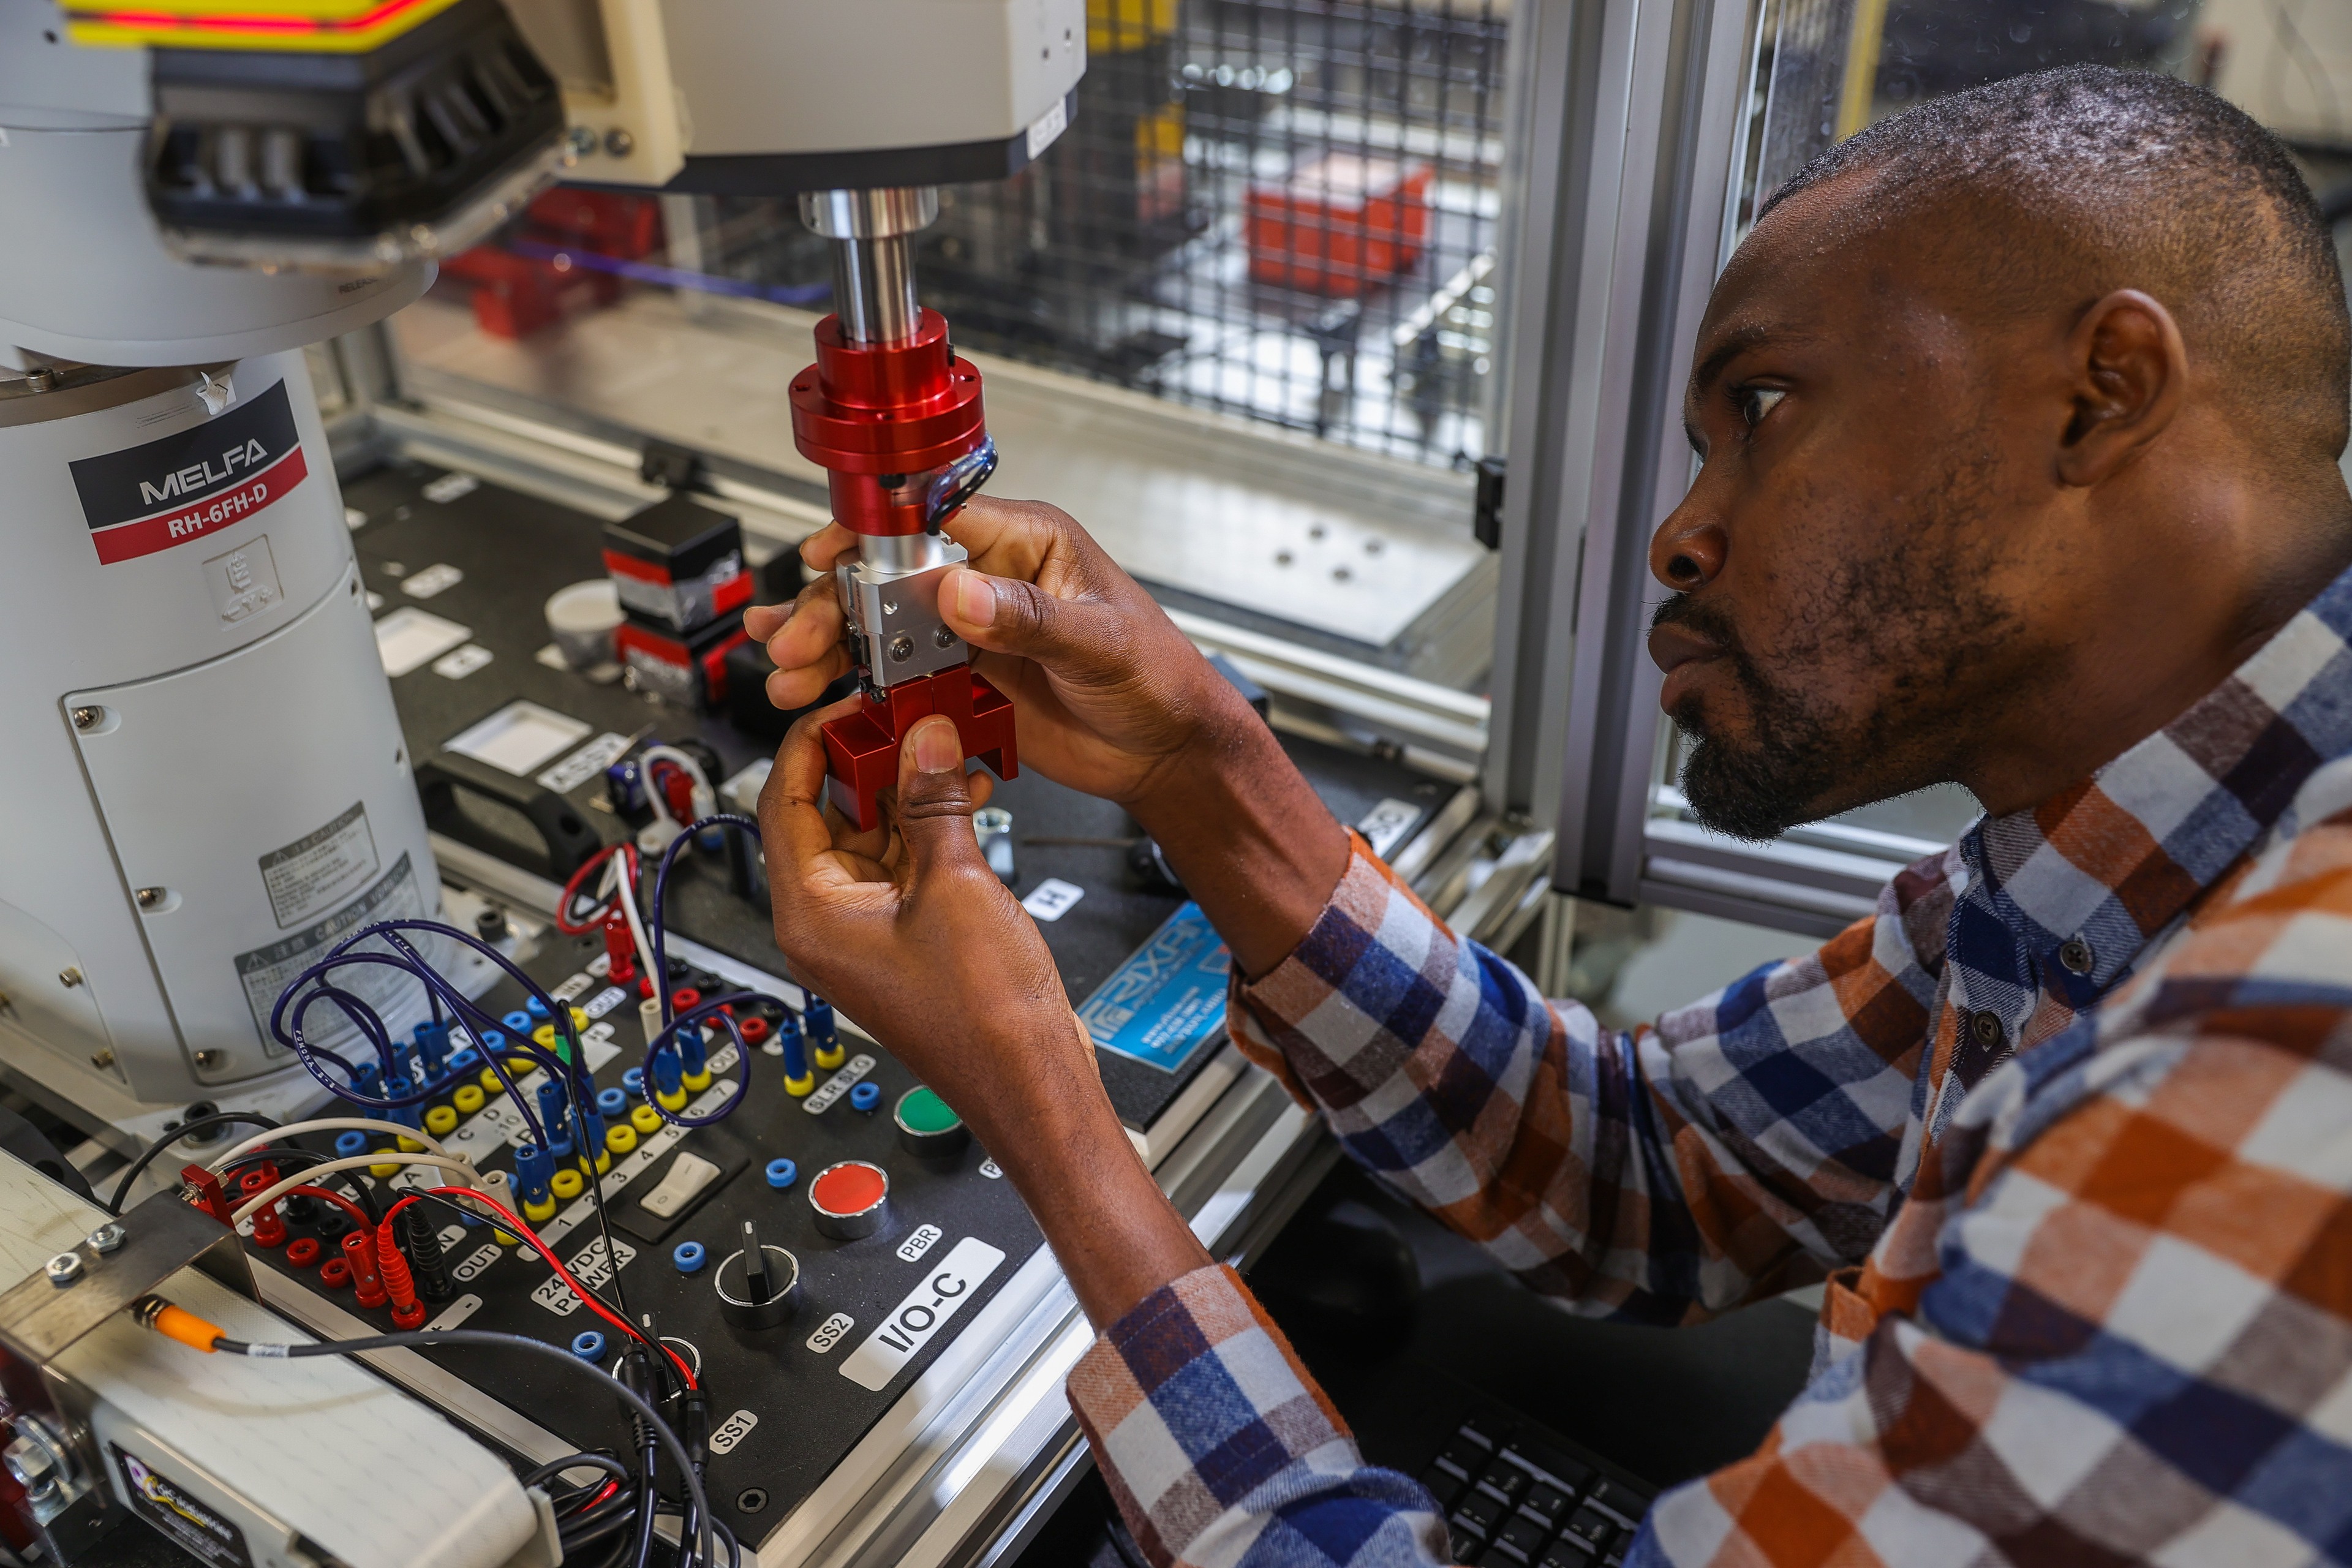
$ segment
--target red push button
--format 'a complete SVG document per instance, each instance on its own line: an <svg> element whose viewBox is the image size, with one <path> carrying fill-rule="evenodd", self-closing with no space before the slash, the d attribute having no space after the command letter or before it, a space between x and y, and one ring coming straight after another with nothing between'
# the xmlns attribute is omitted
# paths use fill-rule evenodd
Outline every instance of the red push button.
<svg viewBox="0 0 2352 1568"><path fill-rule="evenodd" d="M887 1216L888 1184L887 1173L880 1167L866 1162L853 1161L835 1163L822 1171L810 1184L809 1194L815 1226L822 1235L836 1239L857 1239L879 1231Z"/></svg>

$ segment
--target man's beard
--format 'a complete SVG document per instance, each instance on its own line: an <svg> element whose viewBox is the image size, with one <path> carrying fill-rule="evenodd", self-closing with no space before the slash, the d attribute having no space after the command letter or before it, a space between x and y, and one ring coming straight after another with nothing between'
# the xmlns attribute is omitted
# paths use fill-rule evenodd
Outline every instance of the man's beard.
<svg viewBox="0 0 2352 1568"><path fill-rule="evenodd" d="M1657 605L1651 625L1678 624L1700 632L1725 650L1720 659L1743 693L1753 732L1740 748L1706 731L1701 700L1695 692L1677 705L1672 716L1685 736L1681 787L1693 815L1703 826L1745 840L1766 840L1818 814L1808 808L1829 794L1859 765L1851 721L1773 684L1762 674L1725 618L1678 593Z"/></svg>

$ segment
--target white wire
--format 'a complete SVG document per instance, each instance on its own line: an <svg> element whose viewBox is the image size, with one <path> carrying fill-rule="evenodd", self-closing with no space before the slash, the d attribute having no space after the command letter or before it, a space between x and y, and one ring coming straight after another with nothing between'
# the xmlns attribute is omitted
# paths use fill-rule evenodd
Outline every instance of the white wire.
<svg viewBox="0 0 2352 1568"><path fill-rule="evenodd" d="M249 1137L211 1162L207 1168L216 1173L243 1153L268 1143L308 1132L345 1130L384 1132L411 1140L423 1145L426 1152L446 1155L449 1152L436 1139L421 1130L385 1121L362 1118L322 1118L299 1122Z"/></svg>
<svg viewBox="0 0 2352 1568"><path fill-rule="evenodd" d="M625 854L616 850L607 863L616 868L617 900L631 931L638 957L639 973L652 976L654 973L651 943L642 920Z"/></svg>
<svg viewBox="0 0 2352 1568"><path fill-rule="evenodd" d="M462 1184L475 1186L481 1173L467 1161L437 1154L384 1151L347 1157L308 1167L251 1197L233 1212L232 1220L240 1223L297 1186L314 1183L323 1176L379 1164L391 1163L407 1166L431 1166L451 1171L463 1178Z"/></svg>

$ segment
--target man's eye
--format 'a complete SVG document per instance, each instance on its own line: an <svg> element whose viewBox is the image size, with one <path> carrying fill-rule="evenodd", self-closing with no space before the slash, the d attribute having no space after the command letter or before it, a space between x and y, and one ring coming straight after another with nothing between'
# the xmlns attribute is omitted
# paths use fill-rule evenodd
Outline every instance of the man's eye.
<svg viewBox="0 0 2352 1568"><path fill-rule="evenodd" d="M1738 408L1744 421L1752 430L1786 396L1785 390L1759 387L1747 387L1739 390L1737 395Z"/></svg>

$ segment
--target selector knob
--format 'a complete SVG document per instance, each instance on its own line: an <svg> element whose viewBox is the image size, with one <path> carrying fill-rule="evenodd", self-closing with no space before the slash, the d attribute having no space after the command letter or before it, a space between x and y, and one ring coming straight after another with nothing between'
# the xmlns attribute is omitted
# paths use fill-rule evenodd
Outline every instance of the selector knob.
<svg viewBox="0 0 2352 1568"><path fill-rule="evenodd" d="M741 1247L723 1259L712 1275L723 1318L737 1327L753 1330L773 1329L791 1318L798 1303L799 1268L795 1256L782 1247L761 1244L753 1222L744 1221L741 1226Z"/></svg>
<svg viewBox="0 0 2352 1568"><path fill-rule="evenodd" d="M970 1142L969 1130L955 1111L931 1089L919 1086L901 1096L893 1110L899 1143L908 1152L925 1160L949 1161L961 1154Z"/></svg>
<svg viewBox="0 0 2352 1568"><path fill-rule="evenodd" d="M837 1240L851 1240L871 1236L882 1227L887 1217L888 1178L882 1167L862 1161L847 1161L828 1166L811 1182L809 1193L815 1226L820 1234Z"/></svg>

